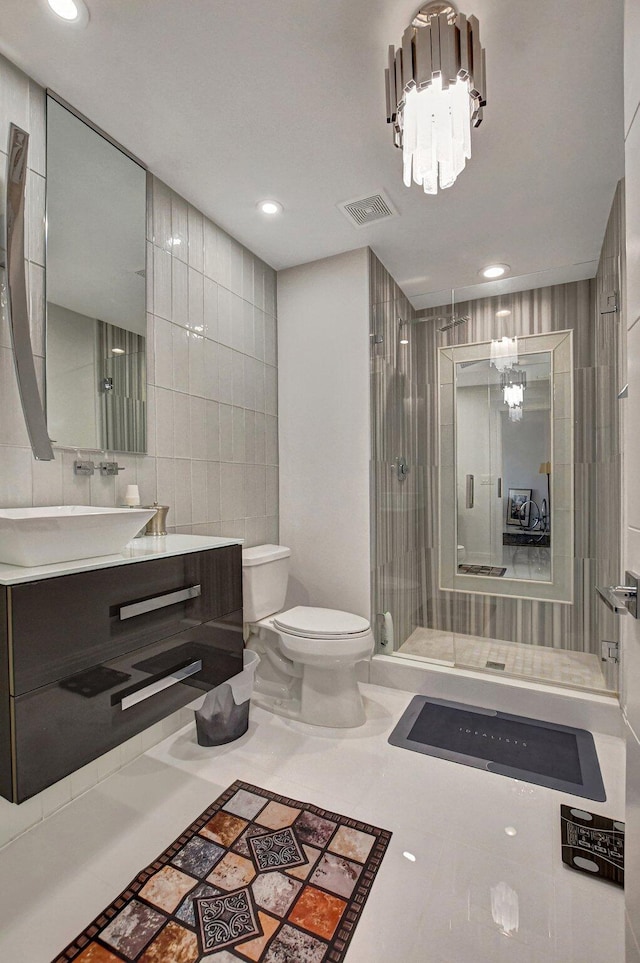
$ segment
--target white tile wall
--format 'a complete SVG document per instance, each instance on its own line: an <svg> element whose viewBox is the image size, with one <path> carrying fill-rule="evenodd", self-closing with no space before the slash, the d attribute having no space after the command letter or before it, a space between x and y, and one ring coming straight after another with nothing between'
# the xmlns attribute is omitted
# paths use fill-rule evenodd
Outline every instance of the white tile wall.
<svg viewBox="0 0 640 963"><path fill-rule="evenodd" d="M0 273L0 506L67 504L114 505L122 502L125 485L138 482L144 504L157 500L170 506L170 529L193 534L224 534L246 538L248 545L278 540L278 478L275 272L156 178L149 179L147 226L148 370L148 455L120 454L117 460L127 468L117 479L75 478L72 468L76 453L57 451L55 462L36 462L32 456L20 407L4 300L4 270ZM39 370L44 365L44 208L46 160L44 91L0 56L0 202L3 208L9 122L13 121L30 132L27 241L33 346ZM190 710L182 710L18 807L0 799L0 847L193 718Z"/></svg>
<svg viewBox="0 0 640 963"><path fill-rule="evenodd" d="M640 415L640 286L640 109L640 70L637 52L640 42L640 4L635 0L625 0L625 61L624 65L625 111L626 266L627 270L626 313L628 332L627 351L629 394L625 407L624 482L626 519L625 568L640 572L640 460L637 441L637 426ZM626 884L625 893L627 917L626 957L629 962L640 961L640 866L638 843L640 836L640 622L626 617L623 621L621 686L623 706L628 724L627 741L627 837L631 844L627 848Z"/></svg>
<svg viewBox="0 0 640 963"><path fill-rule="evenodd" d="M157 499L170 505L169 528L175 531L235 535L251 543L278 540L277 476L278 472L277 415L276 288L275 272L156 178L150 178L147 223L148 377L149 383L148 456L121 454L118 460L127 470L116 479L76 478L71 471L75 453L57 451L56 461L48 464L33 461L20 407L6 315L0 307L0 463L0 506L73 503L107 505L121 502L125 485L138 482L144 503ZM11 119L31 131L27 237L33 345L42 367L44 355L44 246L45 146L44 91L8 62L0 57L0 145L6 145ZM0 149L0 178L4 177L7 156Z"/></svg>

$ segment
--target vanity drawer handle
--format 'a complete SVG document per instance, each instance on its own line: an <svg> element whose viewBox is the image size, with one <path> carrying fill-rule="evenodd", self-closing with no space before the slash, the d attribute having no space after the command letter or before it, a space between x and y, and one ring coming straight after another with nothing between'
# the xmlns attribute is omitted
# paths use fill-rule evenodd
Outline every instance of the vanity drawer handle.
<svg viewBox="0 0 640 963"><path fill-rule="evenodd" d="M171 673L128 695L123 697L120 703L121 709L125 710L180 682L202 670L202 660L197 660L181 669L175 670Z"/></svg>
<svg viewBox="0 0 640 963"><path fill-rule="evenodd" d="M124 620L134 617L184 601L197 597L201 595L201 585L198 584L190 587L130 604L120 608L119 613L120 620Z"/></svg>

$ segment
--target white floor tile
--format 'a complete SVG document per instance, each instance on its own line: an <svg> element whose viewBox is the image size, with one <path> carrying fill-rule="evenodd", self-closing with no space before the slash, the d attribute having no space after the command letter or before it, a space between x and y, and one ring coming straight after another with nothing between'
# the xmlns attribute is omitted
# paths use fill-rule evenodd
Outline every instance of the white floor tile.
<svg viewBox="0 0 640 963"><path fill-rule="evenodd" d="M621 963L624 957L624 903L621 889L571 871L560 862L559 803L574 799L553 791L390 746L387 738L412 696L407 692L365 685L369 722L358 730L320 730L252 708L249 732L231 745L214 748L198 747L192 722L38 824L0 851L0 879L13 881L0 896L0 960L46 963L68 942L236 778L392 830L393 837L347 955L348 963ZM620 739L597 735L596 739L608 796L607 804L589 804L594 811L623 817L624 748Z"/></svg>

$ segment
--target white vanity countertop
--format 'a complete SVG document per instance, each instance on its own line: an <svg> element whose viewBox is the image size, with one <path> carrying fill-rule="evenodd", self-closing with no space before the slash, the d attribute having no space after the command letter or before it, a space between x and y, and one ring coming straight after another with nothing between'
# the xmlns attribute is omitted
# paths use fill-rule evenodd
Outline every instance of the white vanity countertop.
<svg viewBox="0 0 640 963"><path fill-rule="evenodd" d="M25 567L13 565L0 564L0 585L12 585L121 565L144 561L150 559L174 556L234 545L241 545L243 540L233 538L171 534L164 536L145 536L132 540L120 554L93 557L35 567Z"/></svg>

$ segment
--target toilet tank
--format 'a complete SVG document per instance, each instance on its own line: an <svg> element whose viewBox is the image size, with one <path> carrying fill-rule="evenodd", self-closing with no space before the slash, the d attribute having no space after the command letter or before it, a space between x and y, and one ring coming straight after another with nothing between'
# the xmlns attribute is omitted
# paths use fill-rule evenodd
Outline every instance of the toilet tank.
<svg viewBox="0 0 640 963"><path fill-rule="evenodd" d="M280 611L284 605L286 595L288 578L290 549L284 546L266 544L242 550L243 608L243 621L252 623Z"/></svg>

